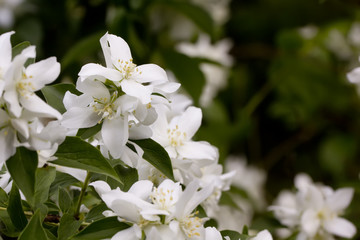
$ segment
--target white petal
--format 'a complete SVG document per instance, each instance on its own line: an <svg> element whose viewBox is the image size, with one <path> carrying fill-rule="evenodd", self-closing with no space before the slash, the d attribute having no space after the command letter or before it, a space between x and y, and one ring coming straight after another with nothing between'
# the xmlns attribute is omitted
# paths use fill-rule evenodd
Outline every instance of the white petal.
<svg viewBox="0 0 360 240"><path fill-rule="evenodd" d="M137 140L140 139L144 139L151 138L152 134L152 131L150 127L141 125L134 125L129 128L129 139Z"/></svg>
<svg viewBox="0 0 360 240"><path fill-rule="evenodd" d="M180 155L185 158L192 159L200 159L217 160L219 155L218 152L217 148L204 141L198 142L191 141L187 142L184 142L183 145L177 147L176 149L179 154Z"/></svg>
<svg viewBox="0 0 360 240"><path fill-rule="evenodd" d="M1 35L0 36L0 68L2 68L2 71L5 72L9 65L10 65L12 57L12 48L10 39L11 35L15 33L16 32L13 31L5 33Z"/></svg>
<svg viewBox="0 0 360 240"><path fill-rule="evenodd" d="M44 60L35 63L28 66L25 72L27 76L31 82L33 87L34 87L34 91L38 90L44 87L45 85L50 83L54 81L58 76L60 72L60 65L57 61L55 57L51 57Z"/></svg>
<svg viewBox="0 0 360 240"><path fill-rule="evenodd" d="M93 80L86 80L82 81L77 81L76 88L80 91L89 96L97 98L105 98L109 99L110 98L110 94L109 91L103 83L99 81Z"/></svg>
<svg viewBox="0 0 360 240"><path fill-rule="evenodd" d="M219 231L214 227L208 227L206 228L205 229L205 238L203 239L210 240L223 240L223 239Z"/></svg>
<svg viewBox="0 0 360 240"><path fill-rule="evenodd" d="M351 72L347 73L347 77L350 82L353 83L360 83L360 69L359 67L354 69Z"/></svg>
<svg viewBox="0 0 360 240"><path fill-rule="evenodd" d="M159 85L154 86L154 88L157 92L158 91L166 93L173 93L179 89L181 85L182 84L172 82L169 82Z"/></svg>
<svg viewBox="0 0 360 240"><path fill-rule="evenodd" d="M123 119L122 117L120 117L109 120L108 119L104 120L103 125L101 131L101 135L103 139L104 143L108 149L111 155L115 158L119 158L121 155L123 151L125 145L128 140L129 133L128 126L127 118Z"/></svg>
<svg viewBox="0 0 360 240"><path fill-rule="evenodd" d="M317 212L314 211L310 209L307 209L303 214L301 218L301 226L303 231L307 233L307 235L313 237L317 232L320 226L320 221L317 215Z"/></svg>
<svg viewBox="0 0 360 240"><path fill-rule="evenodd" d="M271 235L268 230L264 230L260 232L256 235L256 237L250 239L255 240L271 240L273 239Z"/></svg>
<svg viewBox="0 0 360 240"><path fill-rule="evenodd" d="M22 111L22 107L20 105L17 92L15 88L11 89L10 91L10 89L5 91L3 96L6 103L10 112L16 117L20 117Z"/></svg>
<svg viewBox="0 0 360 240"><path fill-rule="evenodd" d="M110 192L111 190L110 186L105 182L103 181L96 181L89 184L89 185L94 187L96 191L100 196L105 193Z"/></svg>
<svg viewBox="0 0 360 240"><path fill-rule="evenodd" d="M76 95L71 93L70 91L67 91L64 96L63 101L63 103L66 109L68 110L74 107L84 108L88 106L89 104L93 102L93 98L89 95L85 94L83 94L79 96Z"/></svg>
<svg viewBox="0 0 360 240"><path fill-rule="evenodd" d="M107 39L108 39L108 33L106 33L101 37L100 42L100 44L103 52L106 63L106 65L108 68L112 68L113 67L112 65L111 54Z"/></svg>
<svg viewBox="0 0 360 240"><path fill-rule="evenodd" d="M143 200L148 200L149 197L152 191L153 185L153 184L151 181L147 180L141 180L139 181L138 181L132 185L128 192L133 194Z"/></svg>
<svg viewBox="0 0 360 240"><path fill-rule="evenodd" d="M114 64L114 61L121 60L128 61L133 58L132 57L129 46L128 45L125 41L125 40L120 37L110 34L107 35L107 40L108 42L110 47L111 57Z"/></svg>
<svg viewBox="0 0 360 240"><path fill-rule="evenodd" d="M327 222L326 220L324 223L324 227L328 232L338 236L340 237L349 238L353 238L356 233L356 227L349 221L343 218L335 218Z"/></svg>
<svg viewBox="0 0 360 240"><path fill-rule="evenodd" d="M343 210L348 207L353 197L354 191L352 188L342 188L337 190L336 190L333 195L329 196L328 200L327 198L327 203L328 205L333 211L338 212Z"/></svg>
<svg viewBox="0 0 360 240"><path fill-rule="evenodd" d="M61 124L66 127L71 129L75 128L88 128L94 126L101 120L101 116L100 116L94 112L92 108L88 107L84 108L75 107L68 110L68 111L64 113L61 122Z"/></svg>
<svg viewBox="0 0 360 240"><path fill-rule="evenodd" d="M178 121L178 124L179 128L182 132L186 132L188 140L189 139L191 139L200 127L202 119L202 112L200 108L193 107L189 107L180 117Z"/></svg>
<svg viewBox="0 0 360 240"><path fill-rule="evenodd" d="M0 165L1 165L10 157L14 155L16 151L15 142L15 134L14 130L8 127L7 127L0 130Z"/></svg>
<svg viewBox="0 0 360 240"><path fill-rule="evenodd" d="M131 227L124 230L120 231L114 235L111 239L112 240L140 240L141 238L141 234L139 238L137 235L138 235L136 229L135 225Z"/></svg>
<svg viewBox="0 0 360 240"><path fill-rule="evenodd" d="M152 91L151 86L144 86L141 84L134 81L124 79L121 83L121 87L124 92L129 95L137 98L144 104L146 104L150 102L151 100L151 95Z"/></svg>
<svg viewBox="0 0 360 240"><path fill-rule="evenodd" d="M134 80L135 80L140 83L145 83L157 81L162 82L167 82L168 80L166 73L162 68L155 64L143 64L145 65L141 65L136 68L135 73L138 72L140 73L134 75Z"/></svg>
<svg viewBox="0 0 360 240"><path fill-rule="evenodd" d="M106 68L98 64L90 63L85 65L81 68L81 69L79 73L80 80L83 81L88 78L92 80L96 79L104 82L107 79L114 81L120 81L122 78L122 74L118 71L114 69L110 68Z"/></svg>
<svg viewBox="0 0 360 240"><path fill-rule="evenodd" d="M32 93L24 96L20 96L20 101L23 107L27 109L28 111L33 112L38 114L38 116L54 118L61 119L62 115L55 109L46 103L34 93Z"/></svg>
<svg viewBox="0 0 360 240"><path fill-rule="evenodd" d="M25 138L29 138L30 134L29 133L29 129L28 122L26 120L22 119L11 119L11 123L14 128Z"/></svg>

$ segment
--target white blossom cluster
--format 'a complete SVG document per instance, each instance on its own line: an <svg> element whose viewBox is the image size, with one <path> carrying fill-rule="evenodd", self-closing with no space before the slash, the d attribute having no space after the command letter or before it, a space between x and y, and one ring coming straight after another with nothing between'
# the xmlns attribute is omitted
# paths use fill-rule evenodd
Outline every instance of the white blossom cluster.
<svg viewBox="0 0 360 240"><path fill-rule="evenodd" d="M330 187L314 183L308 175L304 174L298 174L295 178L296 193L285 190L280 193L274 205L268 208L274 212L275 217L287 228L285 233L290 230L289 235L293 232L297 233L296 240L335 239L333 235L344 238L352 238L356 233L356 227L349 221L341 217L344 211L350 204L354 192L352 188L341 188L335 191Z"/></svg>
<svg viewBox="0 0 360 240"><path fill-rule="evenodd" d="M65 138L66 129L60 126L59 120L63 117L58 111L50 106L36 94L36 92L56 79L60 72L60 65L54 56L35 63L31 63L35 58L36 54L35 50L35 46L29 46L25 48L16 56L12 56L12 47L10 37L15 32L8 32L0 35L0 139L0 165L2 165L7 159L15 154L16 148L21 146L32 150L41 151L55 152L58 146Z"/></svg>

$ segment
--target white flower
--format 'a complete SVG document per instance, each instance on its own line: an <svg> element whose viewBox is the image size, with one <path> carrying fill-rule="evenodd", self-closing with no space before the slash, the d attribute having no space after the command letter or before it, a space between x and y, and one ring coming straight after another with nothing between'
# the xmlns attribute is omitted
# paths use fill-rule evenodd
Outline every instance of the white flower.
<svg viewBox="0 0 360 240"><path fill-rule="evenodd" d="M152 239L166 239L166 236L173 236L174 240L193 239L204 239L205 233L203 223L206 219L197 217L194 209L210 195L213 187L209 186L199 190L200 185L197 181L191 182L183 192L180 184L167 179L162 182L158 187L153 187L153 184L147 180L142 180L135 183L128 192L124 192L119 189L111 190L108 184L102 181L97 181L90 184L92 185L105 203L113 211L105 211L104 214L108 216L118 216L119 220L129 222L133 224L133 226L114 235L113 239L140 239L142 229ZM159 217L163 215L163 220Z"/></svg>
<svg viewBox="0 0 360 240"><path fill-rule="evenodd" d="M206 84L203 89L200 99L200 104L205 107L209 106L213 99L216 95L219 90L226 86L229 70L233 63L233 59L228 53L232 45L228 39L224 39L220 41L215 44L211 44L211 40L209 36L203 34L199 36L198 41L194 44L184 42L177 45L177 50L191 57L196 57L205 58L219 63L219 65L208 63L204 63L200 64L200 68L204 75L206 80Z"/></svg>
<svg viewBox="0 0 360 240"><path fill-rule="evenodd" d="M273 239L269 231L268 230L264 230L260 232L254 237L250 239L252 240L271 240Z"/></svg>
<svg viewBox="0 0 360 240"><path fill-rule="evenodd" d="M96 139L101 143L103 155L107 156L107 150L115 158L120 158L126 150L125 146L129 138L134 139L151 138L152 132L148 126L156 120L157 114L152 104L156 104L162 102L152 93L170 93L177 90L180 84L169 83L165 71L155 64L148 64L137 66L133 63L129 47L123 39L114 35L109 34L105 34L100 41L104 54L107 67L92 63L84 65L80 72L76 87L83 94L79 96L74 95L69 92L65 94L63 102L67 110L64 114L62 124L69 128L88 128L102 123L100 138Z"/></svg>
<svg viewBox="0 0 360 240"><path fill-rule="evenodd" d="M314 184L309 176L302 174L298 174L295 179L295 184L298 191L296 195L288 192L283 192L278 201L279 206L276 205L269 208L275 212L275 214L283 224L291 228L298 228L300 232L297 239L312 239L320 237L323 239L332 239L332 235L334 235L345 238L352 238L356 232L355 226L350 222L340 216L350 203L353 196L353 189L349 188L342 188L335 191L329 187Z"/></svg>
<svg viewBox="0 0 360 240"><path fill-rule="evenodd" d="M0 84L0 97L2 96L5 83L4 76L11 64L12 58L12 48L10 40L11 35L14 34L14 31L10 32L8 32L1 35L0 36Z"/></svg>
<svg viewBox="0 0 360 240"><path fill-rule="evenodd" d="M218 157L218 153L217 149L206 142L202 141L197 142L191 140L194 135L201 125L202 114L201 109L194 107L189 107L185 112L178 116L172 118L170 122L168 120L165 112L159 112L157 121L152 126L153 134L153 139L163 146L169 154L170 158L183 158L199 160L204 160L216 161Z"/></svg>

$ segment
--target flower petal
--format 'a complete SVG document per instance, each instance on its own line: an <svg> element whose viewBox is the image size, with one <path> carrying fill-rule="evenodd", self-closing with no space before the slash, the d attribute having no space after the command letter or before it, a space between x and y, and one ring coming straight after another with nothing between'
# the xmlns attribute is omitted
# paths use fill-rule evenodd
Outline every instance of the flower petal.
<svg viewBox="0 0 360 240"><path fill-rule="evenodd" d="M217 160L219 155L218 152L217 148L213 146L206 142L202 141L201 142L187 141L189 142L184 142L183 145L177 147L176 149L179 154L180 155L184 158L193 159L202 159Z"/></svg>
<svg viewBox="0 0 360 240"><path fill-rule="evenodd" d="M271 240L273 239L271 235L268 230L264 230L260 232L256 235L256 237L250 239L253 240Z"/></svg>
<svg viewBox="0 0 360 240"><path fill-rule="evenodd" d="M133 194L143 200L147 200L152 192L153 184L151 181L147 180L141 180L136 182L131 186L131 187L128 192Z"/></svg>
<svg viewBox="0 0 360 240"><path fill-rule="evenodd" d="M111 239L112 240L137 240L141 239L141 230L136 224L131 227L124 230L120 231L114 235ZM140 231L140 236L138 236L139 234Z"/></svg>
<svg viewBox="0 0 360 240"><path fill-rule="evenodd" d="M17 131L25 138L28 139L30 135L29 131L29 127L27 121L25 119L21 119L15 118L16 119L11 119L11 123L14 128Z"/></svg>
<svg viewBox="0 0 360 240"><path fill-rule="evenodd" d="M178 120L178 123L179 129L187 134L187 138L190 139L193 137L199 128L201 124L202 118L202 112L200 108L192 107L192 106L187 108L185 112L182 114Z"/></svg>
<svg viewBox="0 0 360 240"><path fill-rule="evenodd" d="M127 118L118 117L110 120L108 119L104 120L103 125L101 131L101 135L103 139L105 145L108 149L111 155L115 158L119 158L121 155L123 151L124 147L128 140L129 134Z"/></svg>
<svg viewBox="0 0 360 240"><path fill-rule="evenodd" d="M103 194L111 191L111 188L110 187L106 182L102 181L96 181L89 184L89 185L94 187L96 192L101 196Z"/></svg>
<svg viewBox="0 0 360 240"><path fill-rule="evenodd" d="M307 233L308 236L313 237L317 232L320 226L320 221L318 217L317 216L317 212L311 209L307 209L303 214L301 218L301 226L303 231Z"/></svg>
<svg viewBox="0 0 360 240"><path fill-rule="evenodd" d="M343 188L336 190L332 195L328 197L327 202L328 205L333 211L338 212L343 210L348 207L353 197L354 191L354 189L350 188Z"/></svg>
<svg viewBox="0 0 360 240"><path fill-rule="evenodd" d="M7 89L4 93L3 97L6 102L8 108L11 113L16 117L20 117L22 111L22 107L20 105L18 97L18 94L15 88L10 88L12 89Z"/></svg>
<svg viewBox="0 0 360 240"><path fill-rule="evenodd" d="M1 35L0 36L0 67L4 73L9 66L11 62L12 56L12 48L10 39L11 35L15 33L16 32L13 31L5 33Z"/></svg>
<svg viewBox="0 0 360 240"><path fill-rule="evenodd" d="M92 80L96 79L101 81L103 82L107 79L114 81L119 81L123 78L121 73L120 72L116 70L111 68L107 68L100 65L98 64L91 63L84 65L81 69L79 73L80 80L83 81L86 79Z"/></svg>
<svg viewBox="0 0 360 240"><path fill-rule="evenodd" d="M61 119L62 115L55 109L46 103L39 97L35 94L31 93L24 96L20 96L20 101L23 107L30 111L38 114L38 116L54 118Z"/></svg>
<svg viewBox="0 0 360 240"><path fill-rule="evenodd" d="M349 221L343 218L335 218L327 222L326 220L324 223L324 227L328 232L338 236L340 237L349 238L353 238L356 233L356 227Z"/></svg>
<svg viewBox="0 0 360 240"><path fill-rule="evenodd" d="M73 107L63 114L62 121L61 119L61 124L66 127L71 129L84 128L88 128L94 126L101 120L101 116L100 116L93 111L93 109L88 107L86 108Z"/></svg>
<svg viewBox="0 0 360 240"><path fill-rule="evenodd" d="M123 38L122 40L122 38L112 34L107 34L107 40L109 45L112 61L113 59L113 63L119 60L129 61L132 57L131 52L129 46Z"/></svg>
<svg viewBox="0 0 360 240"><path fill-rule="evenodd" d="M135 74L134 77L137 82L142 83L147 83L156 81L157 82L161 83L168 82L168 79L166 73L162 68L155 64L146 64L138 66L134 72L139 72L139 74Z"/></svg>
<svg viewBox="0 0 360 240"><path fill-rule="evenodd" d="M14 155L16 151L15 142L15 131L9 127L7 127L0 130L0 166L10 157Z"/></svg>
<svg viewBox="0 0 360 240"><path fill-rule="evenodd" d="M353 83L360 83L360 67L353 69L351 72L347 73L347 77L350 82Z"/></svg>
<svg viewBox="0 0 360 240"><path fill-rule="evenodd" d="M150 86L144 86L141 84L134 81L124 79L121 83L121 87L124 92L129 95L137 98L144 104L150 103L151 99L152 87Z"/></svg>
<svg viewBox="0 0 360 240"><path fill-rule="evenodd" d="M29 65L25 71L26 75L29 79L31 81L33 88L34 86L34 91L38 90L42 88L47 84L51 83L52 82L59 76L60 70L60 65L58 61L57 63L56 57L51 57L44 60L37 62L33 64Z"/></svg>

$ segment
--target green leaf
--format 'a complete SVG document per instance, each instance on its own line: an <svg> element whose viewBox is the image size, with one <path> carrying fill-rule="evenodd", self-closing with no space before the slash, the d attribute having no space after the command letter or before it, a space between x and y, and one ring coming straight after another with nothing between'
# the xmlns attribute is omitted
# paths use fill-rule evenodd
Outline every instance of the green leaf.
<svg viewBox="0 0 360 240"><path fill-rule="evenodd" d="M92 208L87 214L84 221L89 222L95 221L106 217L102 214L105 210L108 210L108 208L105 203L100 203L100 204Z"/></svg>
<svg viewBox="0 0 360 240"><path fill-rule="evenodd" d="M87 128L79 129L77 133L77 136L81 137L83 139L87 139L93 136L101 130L102 125L100 124L96 124L96 125L90 128Z"/></svg>
<svg viewBox="0 0 360 240"><path fill-rule="evenodd" d="M46 166L46 167L36 169L35 188L34 203L36 204L40 204L46 202L48 198L50 186L55 179L56 175L56 171L55 167Z"/></svg>
<svg viewBox="0 0 360 240"><path fill-rule="evenodd" d="M30 43L29 41L25 41L23 42L18 44L14 47L12 49L12 58L13 58L19 54L26 48L32 45Z"/></svg>
<svg viewBox="0 0 360 240"><path fill-rule="evenodd" d="M119 222L116 216L113 217L108 217L97 221L92 223L79 233L72 238L70 239L75 240L96 240L106 238L111 238L114 234L131 226L123 222Z"/></svg>
<svg viewBox="0 0 360 240"><path fill-rule="evenodd" d="M7 209L8 214L14 226L20 230L24 229L27 224L27 220L22 207L20 194L16 184L13 184L10 192L8 208Z"/></svg>
<svg viewBox="0 0 360 240"><path fill-rule="evenodd" d="M63 143L59 147L55 155L59 159L52 161L52 163L64 166L82 169L92 172L103 174L111 177L120 182L122 182L114 169L113 169L107 159L103 157L103 156L97 148L77 137L67 137Z"/></svg>
<svg viewBox="0 0 360 240"><path fill-rule="evenodd" d="M62 59L61 61L61 65L63 69L67 68L70 64L83 58L84 57L84 53L88 54L92 52L96 52L98 50L99 46L99 40L104 33L105 32L101 31L90 36L88 36L79 41L70 49L68 51Z"/></svg>
<svg viewBox="0 0 360 240"><path fill-rule="evenodd" d="M7 194L1 187L0 190L0 207L4 207L6 208L8 204L8 199L9 199Z"/></svg>
<svg viewBox="0 0 360 240"><path fill-rule="evenodd" d="M66 240L76 233L81 225L81 221L75 219L72 215L68 214L64 214L61 218L60 223L60 225L58 229L58 240Z"/></svg>
<svg viewBox="0 0 360 240"><path fill-rule="evenodd" d="M75 89L76 88L74 84L70 84L60 83L61 84L56 84L43 87L41 91L45 98L48 104L57 110L61 113L64 113L66 110L63 104L63 98L66 92L69 91L74 94L76 95L80 95L82 93Z"/></svg>
<svg viewBox="0 0 360 240"><path fill-rule="evenodd" d="M203 87L205 84L205 78L199 67L199 61L191 58L183 54L176 52L172 50L162 50L161 53L165 63L167 63L165 67L170 69L175 75L185 89L191 96L194 100L197 103L201 95Z"/></svg>
<svg viewBox="0 0 360 240"><path fill-rule="evenodd" d="M56 172L56 177L52 184L51 183L50 191L50 195L51 195L57 191L59 187L66 187L72 185L73 185L79 182L79 180L68 174L60 172Z"/></svg>
<svg viewBox="0 0 360 240"><path fill-rule="evenodd" d="M123 184L123 185L121 188L122 191L126 191L127 192L134 183L138 181L138 174L137 169L129 167L126 167L119 164L120 165L115 166L114 168L121 180Z"/></svg>
<svg viewBox="0 0 360 240"><path fill-rule="evenodd" d="M38 162L38 157L36 152L27 149L23 147L19 147L16 151L16 154L7 160L6 163L7 168L11 175L11 176L16 184L25 196L27 200L31 203L33 203L33 199L35 190L35 173L37 168Z"/></svg>
<svg viewBox="0 0 360 240"><path fill-rule="evenodd" d="M10 217L7 212L8 211L0 211L0 221L1 219L0 230L1 234L2 234L9 237L15 237L19 236L21 230L18 230L13 224Z"/></svg>
<svg viewBox="0 0 360 240"><path fill-rule="evenodd" d="M181 13L190 19L194 23L202 30L211 36L213 35L214 31L214 23L211 16L210 16L208 12L201 7L196 5L189 2L182 1L176 0L165 0L160 2L162 3L160 4L170 7L176 11Z"/></svg>
<svg viewBox="0 0 360 240"><path fill-rule="evenodd" d="M64 188L60 187L59 190L58 194L58 198L59 206L63 214L68 213L70 209L71 209L73 204L72 203L72 199L69 194Z"/></svg>
<svg viewBox="0 0 360 240"><path fill-rule="evenodd" d="M132 140L132 141L143 149L144 153L143 158L151 164L160 171L171 180L174 180L173 170L171 160L168 154L164 148L159 144L153 140L151 139L145 139L143 140Z"/></svg>
<svg viewBox="0 0 360 240"><path fill-rule="evenodd" d="M33 216L32 217L29 223L19 237L19 240L35 240L33 239L40 240L48 240L47 234L42 226L42 222L40 210L37 210Z"/></svg>
<svg viewBox="0 0 360 240"><path fill-rule="evenodd" d="M238 232L230 230L224 230L220 232L223 237L227 236L231 239L229 240L246 240L250 239L250 237L246 235L238 233Z"/></svg>

